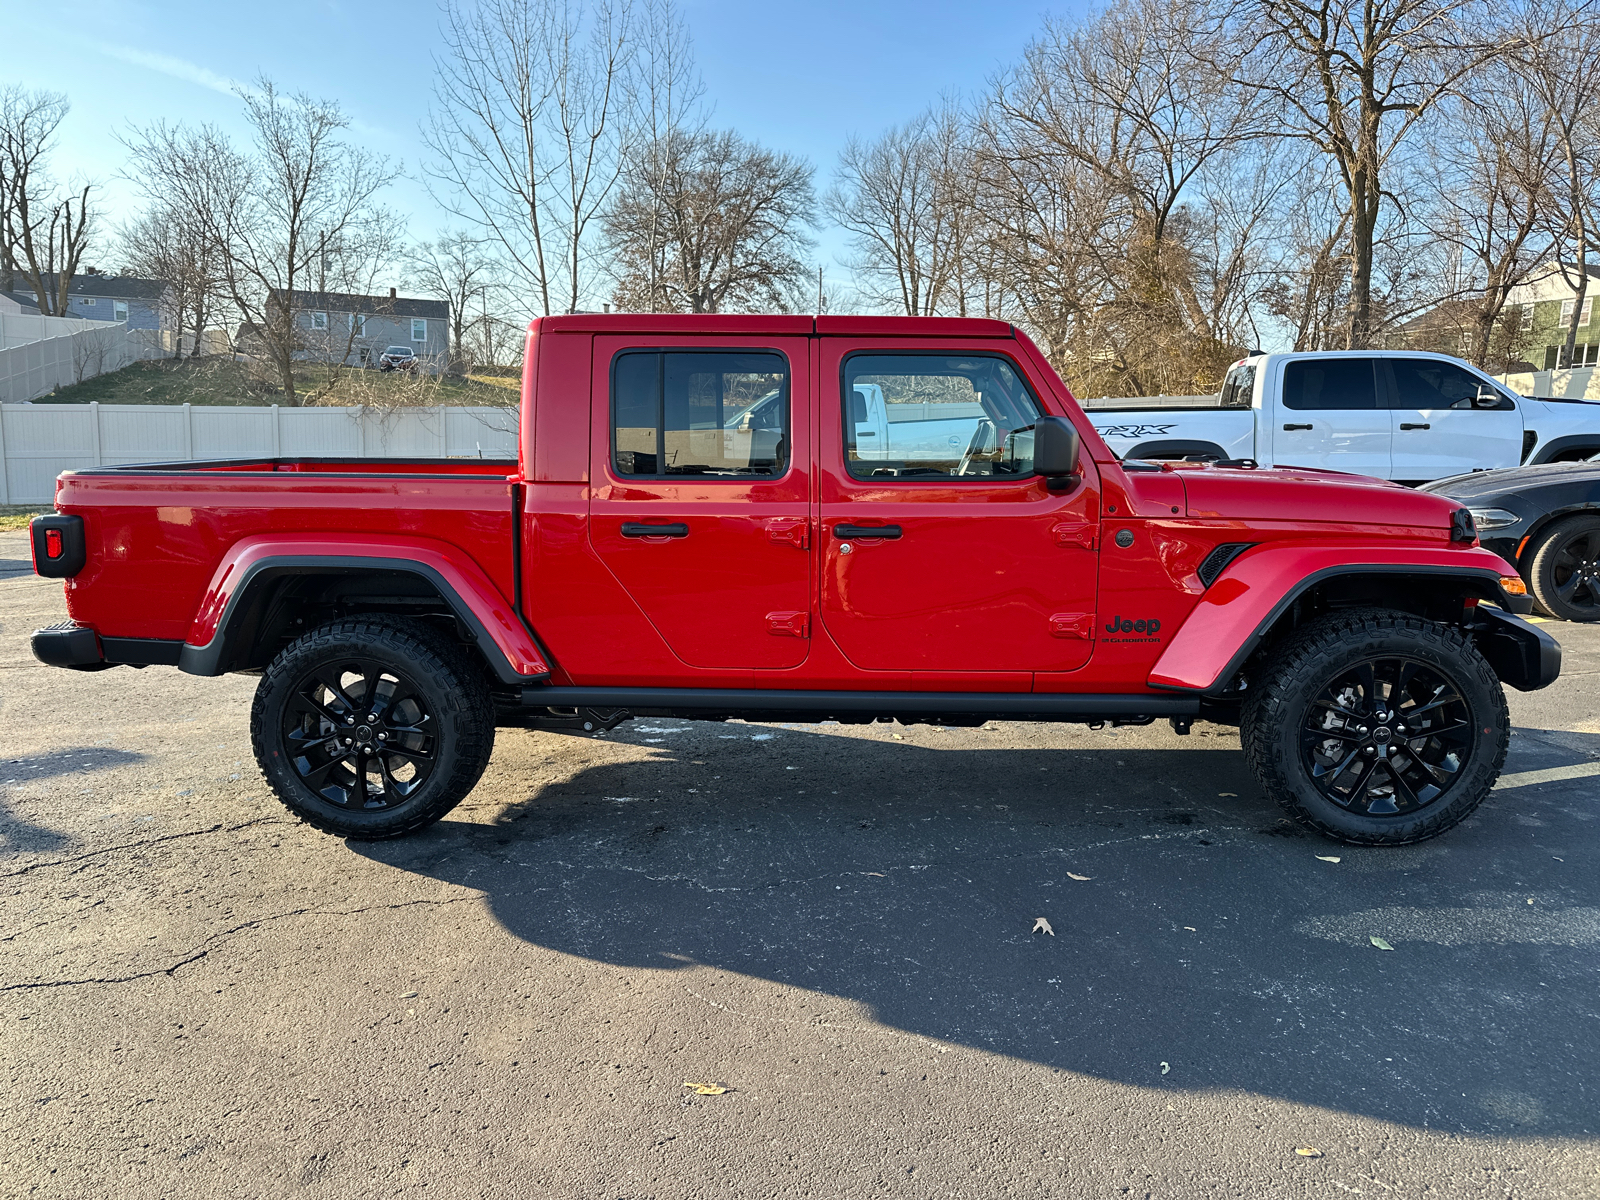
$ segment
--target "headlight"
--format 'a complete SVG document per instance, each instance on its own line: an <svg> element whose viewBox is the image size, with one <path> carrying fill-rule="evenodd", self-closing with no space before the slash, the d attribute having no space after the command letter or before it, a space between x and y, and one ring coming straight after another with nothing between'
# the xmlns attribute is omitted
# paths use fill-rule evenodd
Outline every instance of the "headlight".
<svg viewBox="0 0 1600 1200"><path fill-rule="evenodd" d="M1483 509L1473 508L1469 510L1480 533L1509 527L1520 522L1523 518L1516 513L1500 508L1491 508Z"/></svg>

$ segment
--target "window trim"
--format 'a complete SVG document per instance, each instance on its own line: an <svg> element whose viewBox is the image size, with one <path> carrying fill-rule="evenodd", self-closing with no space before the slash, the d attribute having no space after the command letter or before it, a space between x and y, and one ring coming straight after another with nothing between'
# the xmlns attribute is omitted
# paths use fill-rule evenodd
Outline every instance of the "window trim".
<svg viewBox="0 0 1600 1200"><path fill-rule="evenodd" d="M606 434L607 448L605 460L607 474L616 482L642 481L714 483L748 485L753 482L771 483L786 479L796 468L794 449L794 373L792 356L777 346L686 346L682 344L662 346L637 345L621 347L612 354L607 370L608 397ZM626 355L637 354L665 355L670 353L701 354L727 353L744 354L773 354L783 359L786 382L789 392L784 433L785 463L781 472L768 475L715 476L659 473L651 474L623 473L616 460L616 408L617 400L616 373L618 361ZM657 429L664 439L665 430L661 428L659 411Z"/></svg>
<svg viewBox="0 0 1600 1200"><path fill-rule="evenodd" d="M1578 325L1582 326L1586 326L1590 324L1592 320L1594 301L1593 293L1585 296L1584 301L1579 313Z"/></svg>
<svg viewBox="0 0 1600 1200"><path fill-rule="evenodd" d="M1001 359L1011 366L1025 386L1041 417L1056 415L1043 403L1042 394L1019 360L1003 352L987 348L967 352L940 347L936 344L919 348L900 346L879 348L862 347L848 351L840 360L838 398L840 406L840 447L844 479L853 484L880 485L948 485L953 483L965 485L983 485L1012 484L1041 478L1035 469L1027 475L1007 476L891 476L863 478L851 472L849 458L849 410L845 398L847 367L851 359L861 356L884 357L981 357ZM1079 428L1080 440L1085 436Z"/></svg>
<svg viewBox="0 0 1600 1200"><path fill-rule="evenodd" d="M324 310L313 310L309 312L310 329L319 332L328 331L328 313Z"/></svg>
<svg viewBox="0 0 1600 1200"><path fill-rule="evenodd" d="M414 343L425 343L427 340L427 319L419 317L410 317L411 327L411 335L410 340ZM418 337L418 328L420 322L422 329L422 336Z"/></svg>
<svg viewBox="0 0 1600 1200"><path fill-rule="evenodd" d="M1521 305L1519 332L1528 332L1532 331L1534 324L1536 307L1535 303L1529 302Z"/></svg>
<svg viewBox="0 0 1600 1200"><path fill-rule="evenodd" d="M113 300L113 321L127 321L129 318L130 309L127 301L119 301Z"/></svg>
<svg viewBox="0 0 1600 1200"><path fill-rule="evenodd" d="M365 326L368 314L352 312L347 315L349 331L354 337L365 337Z"/></svg>

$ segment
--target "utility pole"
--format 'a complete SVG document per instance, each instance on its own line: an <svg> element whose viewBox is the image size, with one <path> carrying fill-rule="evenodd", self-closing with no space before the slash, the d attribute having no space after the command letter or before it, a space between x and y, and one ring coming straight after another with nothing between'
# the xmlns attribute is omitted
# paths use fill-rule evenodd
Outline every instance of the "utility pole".
<svg viewBox="0 0 1600 1200"><path fill-rule="evenodd" d="M817 300L816 311L818 315L822 315L824 311L824 307L825 299L823 289L823 278L824 268L820 263L818 269Z"/></svg>

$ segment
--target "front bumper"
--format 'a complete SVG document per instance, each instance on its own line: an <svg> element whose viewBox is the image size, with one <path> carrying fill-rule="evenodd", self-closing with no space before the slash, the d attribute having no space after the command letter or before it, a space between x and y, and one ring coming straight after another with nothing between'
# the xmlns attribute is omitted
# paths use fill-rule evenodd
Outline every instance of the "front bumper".
<svg viewBox="0 0 1600 1200"><path fill-rule="evenodd" d="M1559 643L1542 629L1510 613L1479 605L1474 611L1474 620L1470 629L1475 643L1502 682L1521 691L1538 690L1554 682L1560 674L1562 655Z"/></svg>

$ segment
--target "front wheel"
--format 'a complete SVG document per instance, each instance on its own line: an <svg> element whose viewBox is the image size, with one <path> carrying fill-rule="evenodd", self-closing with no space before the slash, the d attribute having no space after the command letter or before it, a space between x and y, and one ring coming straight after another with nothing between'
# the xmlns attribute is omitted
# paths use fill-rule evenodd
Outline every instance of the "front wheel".
<svg viewBox="0 0 1600 1200"><path fill-rule="evenodd" d="M356 839L383 839L411 833L440 819L469 793L487 767L494 740L493 707L485 682L458 648L421 623L380 617L342 619L312 631L285 648L270 665L259 684L252 709L252 738L257 761L280 800L303 820L327 833Z"/></svg>
<svg viewBox="0 0 1600 1200"><path fill-rule="evenodd" d="M1566 621L1589 622L1600 620L1600 516L1585 513L1564 519L1542 534L1529 557L1529 582L1539 608L1547 615Z"/></svg>
<svg viewBox="0 0 1600 1200"><path fill-rule="evenodd" d="M1458 629L1390 610L1357 610L1314 621L1280 645L1244 708L1241 733L1246 756L1264 789L1297 820L1338 841L1358 845L1403 845L1432 838L1462 821L1486 798L1504 763L1509 741L1509 712L1500 682L1468 636Z"/></svg>

